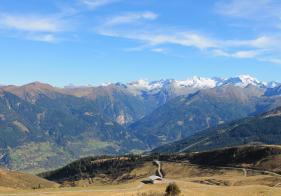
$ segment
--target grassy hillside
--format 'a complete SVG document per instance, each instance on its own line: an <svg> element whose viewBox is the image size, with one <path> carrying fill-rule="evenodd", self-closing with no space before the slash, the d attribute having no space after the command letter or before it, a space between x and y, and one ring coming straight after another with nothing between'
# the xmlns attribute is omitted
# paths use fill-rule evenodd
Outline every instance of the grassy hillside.
<svg viewBox="0 0 281 196"><path fill-rule="evenodd" d="M281 146L250 145L252 146L244 146L199 153L162 154L158 154L138 156L134 155L115 157L89 157L78 160L59 169L53 171L42 173L39 176L43 177L49 180L64 184L65 183L84 181L94 183L102 182L106 184L111 183L120 183L145 178L156 173L156 167L151 164L156 159L162 161L163 165L163 172L168 176L190 176L205 175L209 174L212 175L217 172L211 170L211 168L215 166L253 168L251 169L266 170L281 173L280 167L281 167ZM204 166L199 170L195 170L191 168L185 171L180 169L181 165L186 163L191 163L199 167Z"/></svg>
<svg viewBox="0 0 281 196"><path fill-rule="evenodd" d="M243 146L221 149L212 151L208 151L199 153L194 153L189 159L190 162L195 164L209 166L207 167L214 166L218 166L241 167L250 168L254 169L272 171L277 173L281 173L281 164L280 160L281 156L281 146L259 145L247 145Z"/></svg>
<svg viewBox="0 0 281 196"><path fill-rule="evenodd" d="M99 177L103 177L102 176L108 180L108 183L114 181L118 179L120 181L129 179L133 177L128 175L131 171L137 167L141 167L145 162L152 161L152 157L145 158L141 156L132 155L132 156L108 157L109 156L97 157L90 157L81 159L74 162L64 167L57 170L52 171L43 173L38 176L40 176L50 180L62 183L62 182L67 181L76 181L86 179L90 179Z"/></svg>
<svg viewBox="0 0 281 196"><path fill-rule="evenodd" d="M18 172L3 170L5 169L0 169L0 187L12 188L21 189L29 189L48 188L53 188L58 187L58 184L55 183L33 175Z"/></svg>
<svg viewBox="0 0 281 196"><path fill-rule="evenodd" d="M39 189L48 187L49 184L42 185L51 182L47 181L42 182L40 178L28 175L24 175L24 180L28 180L30 184L18 186L18 190L12 189L8 189L7 186L18 182L23 179L16 172L17 182L15 182L10 178L3 178L4 175L0 175L0 194L10 193L15 194L57 195L144 195L164 193L166 185L170 182L174 182L180 187L182 194L205 195L221 195L226 194L245 195L278 195L280 191L281 178L279 174L267 172L270 171L280 173L281 159L281 146L257 145L247 145L238 147L228 148L205 152L197 153L160 154L137 156L129 156L111 157L107 156L97 157L90 157L78 160L60 169L40 174L41 176L56 182L60 183L59 188L45 189L41 190ZM160 160L165 177L164 181L159 184L142 184L141 181L156 173L157 168L153 163L154 159ZM50 187L57 186L57 184L51 183ZM26 190L30 187L37 190ZM8 172L10 177L12 172Z"/></svg>

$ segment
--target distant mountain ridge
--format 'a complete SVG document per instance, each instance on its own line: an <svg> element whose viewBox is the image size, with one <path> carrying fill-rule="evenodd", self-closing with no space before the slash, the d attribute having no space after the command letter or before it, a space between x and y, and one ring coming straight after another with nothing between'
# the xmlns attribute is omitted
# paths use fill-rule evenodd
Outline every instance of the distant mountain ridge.
<svg viewBox="0 0 281 196"><path fill-rule="evenodd" d="M155 110L150 114L138 121L130 125L130 130L149 146L149 148L153 148L159 145L178 140L189 136L204 129L241 118L258 114L267 111L276 107L281 106L281 96L270 97L264 96L264 89L251 85L244 88L236 86L228 85L209 89L204 89L191 94L177 97L169 101Z"/></svg>
<svg viewBox="0 0 281 196"><path fill-rule="evenodd" d="M129 89L133 91L142 91L140 90L152 91L152 92L168 86L173 86L176 88L196 88L200 89L207 88L212 88L227 85L231 85L243 87L250 85L256 86L264 88L273 88L281 85L280 83L272 81L273 82L264 82L260 81L253 77L249 75L241 75L236 77L224 78L215 77L211 78L201 77L195 76L189 79L183 80L168 79L164 80L164 79L158 81L154 81L150 82L145 80L140 80L132 82L126 84L122 84L125 86Z"/></svg>
<svg viewBox="0 0 281 196"><path fill-rule="evenodd" d="M79 97L84 97L99 102L100 108L105 113L114 121L122 125L130 124L142 118L153 111L155 109L170 100L178 96L191 94L199 90L225 86L229 85L244 88L250 85L263 89L267 96L277 95L281 95L281 84L277 82L262 82L249 75L241 75L236 77L224 78L215 77L211 78L199 77L195 76L186 80L165 79L150 82L145 80L139 80L125 84L121 83L110 83L99 86L93 86L77 87L73 85L62 88L54 87L48 84L37 82L35 82L21 86L15 86L11 85L5 86L0 86L1 89L16 95L28 101L35 102L37 94L44 94L50 97L55 96L56 93ZM120 105L124 105L121 108Z"/></svg>
<svg viewBox="0 0 281 196"><path fill-rule="evenodd" d="M118 83L99 86L75 87L75 86L60 88L39 82L35 82L21 86L8 85L0 87L0 165L15 169L27 171L41 171L58 167L70 161L84 156L105 154L112 155L131 153L146 151L166 143L179 140L208 128L242 118L259 114L281 105L280 86L277 82L265 83L249 76L245 75L226 79L194 77L185 81L171 80L164 80L149 82L143 80L126 84Z"/></svg>
<svg viewBox="0 0 281 196"><path fill-rule="evenodd" d="M34 89L55 90L61 92L72 92L76 89L81 89L85 90L87 89L117 86L125 88L132 93L136 95L143 91L147 91L154 92L158 91L169 86L173 86L175 88L196 88L200 89L205 88L212 88L220 86L229 85L244 87L251 85L260 87L265 88L273 88L280 87L281 83L275 81L267 82L260 81L257 79L249 75L241 75L233 77L226 78L214 77L210 78L204 77L194 76L185 80L167 79L163 79L149 82L151 81L141 79L136 81L125 83L119 83L121 82L113 83L107 83L97 86L78 86L72 85L61 88L54 87L48 84L41 83L39 82L35 82L21 86L8 85L1 85L0 88L4 88L5 90L14 92L18 89L31 89L36 90Z"/></svg>

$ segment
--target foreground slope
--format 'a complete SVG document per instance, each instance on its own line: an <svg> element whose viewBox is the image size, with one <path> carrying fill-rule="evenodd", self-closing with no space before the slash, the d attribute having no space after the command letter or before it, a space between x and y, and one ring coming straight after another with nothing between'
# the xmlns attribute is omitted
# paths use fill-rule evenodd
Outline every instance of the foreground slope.
<svg viewBox="0 0 281 196"><path fill-rule="evenodd" d="M60 188L54 189L47 189L31 191L11 190L3 190L0 186L0 195L10 195L25 194L45 196L46 195L82 195L86 196L93 195L148 195L153 193L159 195L165 191L165 188L169 182L175 182L180 188L183 195L194 195L199 196L214 195L218 196L229 195L280 195L281 176L280 172L281 146L259 145L248 145L199 153L188 153L136 156L104 157L90 157L78 160L60 169L44 173L40 175L50 180L60 183ZM161 161L161 168L165 175L164 181L159 184L144 184L140 182L145 179L151 175L155 175L158 167L152 164L155 159Z"/></svg>
<svg viewBox="0 0 281 196"><path fill-rule="evenodd" d="M58 187L58 184L55 183L44 179L34 175L17 172L5 170L0 168L0 187L12 188L21 189L27 189L46 188L53 188Z"/></svg>
<svg viewBox="0 0 281 196"><path fill-rule="evenodd" d="M181 153L141 155L135 155L115 157L90 157L81 159L71 163L59 169L53 171L42 173L39 176L46 178L46 179L60 183L84 180L90 181L94 184L102 179L103 179L104 183L120 183L145 178L155 173L157 166L152 169L146 165L154 166L151 164L155 160L160 160L163 164L164 173L169 176L177 175L178 177L182 177L190 175L206 175L211 172L213 166L222 167L238 167L255 169L280 173L281 161L281 146L257 145L249 145L247 146L243 146L198 153ZM183 164L187 164L191 163L198 166L203 166L208 170L197 170L192 173L188 172L189 173L180 172L177 167ZM132 172L136 170L143 172ZM150 172L145 173L146 170ZM168 165L170 165L168 170Z"/></svg>
<svg viewBox="0 0 281 196"><path fill-rule="evenodd" d="M202 151L219 148L234 146L245 144L253 142L258 142L266 144L281 144L281 107L271 110L271 111L255 117L251 117L217 126L217 127L208 129L182 140L159 147L153 150L153 152L183 152L198 151Z"/></svg>

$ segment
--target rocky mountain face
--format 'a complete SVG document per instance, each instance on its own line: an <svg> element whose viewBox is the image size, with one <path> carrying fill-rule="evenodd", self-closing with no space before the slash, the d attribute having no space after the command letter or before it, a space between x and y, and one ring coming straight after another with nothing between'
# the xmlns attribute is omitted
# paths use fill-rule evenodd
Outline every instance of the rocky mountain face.
<svg viewBox="0 0 281 196"><path fill-rule="evenodd" d="M264 90L251 85L244 88L228 85L211 89L207 89L185 96L180 96L169 101L155 110L150 114L130 126L131 131L139 138L147 144L149 148L153 148L159 145L181 139L189 136L195 133L205 129L248 116L259 114L273 108L281 105L281 97L271 97L263 96Z"/></svg>
<svg viewBox="0 0 281 196"><path fill-rule="evenodd" d="M281 95L281 85L271 88L268 88L265 93L266 96L276 96Z"/></svg>
<svg viewBox="0 0 281 196"><path fill-rule="evenodd" d="M0 133L0 145L2 157L1 162L10 168L24 170L30 170L56 167L74 159L91 154L122 154L127 153L135 149L142 149L143 144L123 127L100 112L96 107L95 103L90 100L61 94L52 94L52 97L40 93L36 98L36 102L31 103L10 93L2 92L0 99L1 118L0 123L1 132Z"/></svg>
<svg viewBox="0 0 281 196"><path fill-rule="evenodd" d="M181 95L186 95L191 94L203 89L208 89L225 86L232 86L244 88L250 85L256 87L260 90L266 91L266 94L270 96L280 93L278 89L281 85L275 82L267 83L258 81L258 80L247 75L244 75L236 77L223 79L221 78L211 78L195 77L185 80L176 80L172 79L149 82L144 80L141 80L125 84L119 83L104 85L96 87L76 87L74 86L62 88L57 88L47 84L36 82L21 86L1 86L0 88L5 91L15 95L31 103L36 103L38 96L43 94L53 99L58 94L60 94L89 99L95 102L96 108L112 120L122 125L128 125L142 118L170 100Z"/></svg>
<svg viewBox="0 0 281 196"><path fill-rule="evenodd" d="M201 151L203 151L220 148L235 146L252 143L277 144L281 144L281 107L279 107L270 111L254 117L248 117L243 119L220 125L219 126L204 130L185 139L159 147L153 150L153 152L161 153Z"/></svg>
<svg viewBox="0 0 281 196"><path fill-rule="evenodd" d="M149 82L142 80L125 84L118 83L92 87L71 87L59 88L46 84L36 82L22 86L0 86L0 164L13 169L36 172L56 168L78 158L90 155L112 154L111 155L144 151L172 141L179 140L210 127L251 115L255 115L281 105L281 99L278 93L267 93L271 91L277 91L281 84L275 83L267 83L261 82L249 76L241 76L233 78L224 79L218 78L208 78L194 77L190 79L181 81L177 80L164 80Z"/></svg>

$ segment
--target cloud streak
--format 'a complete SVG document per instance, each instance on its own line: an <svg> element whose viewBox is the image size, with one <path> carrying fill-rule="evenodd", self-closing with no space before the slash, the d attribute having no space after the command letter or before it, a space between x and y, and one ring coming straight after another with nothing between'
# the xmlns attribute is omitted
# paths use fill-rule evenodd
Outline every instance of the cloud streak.
<svg viewBox="0 0 281 196"><path fill-rule="evenodd" d="M196 33L185 31L187 32L180 32L176 31L171 33L161 33L153 32L152 30L142 31L119 30L107 29L108 28L104 28L97 30L97 32L102 35L119 38L124 38L145 42L145 44L152 46L167 44L172 44L191 47L195 47L200 49L204 49L215 48L218 46L219 42L217 41Z"/></svg>
<svg viewBox="0 0 281 196"><path fill-rule="evenodd" d="M252 58L273 63L279 63L278 58L267 57L270 55L277 55L281 50L281 36L263 35L253 38L255 39L220 39L211 37L198 32L166 27L159 27L146 25L144 26L138 21L149 20L153 20L157 19L158 15L145 16L138 13L138 15L134 14L112 17L106 20L105 25L102 25L95 31L99 34L112 37L129 39L137 41L141 43L143 47L137 47L132 50L126 50L129 51L134 51L149 50L153 52L166 53L166 51L158 50L158 48L162 48L163 45L176 45L186 47L193 47L208 53L214 56L221 57L237 58L241 59Z"/></svg>
<svg viewBox="0 0 281 196"><path fill-rule="evenodd" d="M256 19L261 18L276 17L280 17L280 15L281 7L280 2L271 0L233 0L229 1L219 1L216 5L216 10L219 14L227 16L243 18L254 18Z"/></svg>
<svg viewBox="0 0 281 196"><path fill-rule="evenodd" d="M85 5L89 8L91 9L95 9L99 7L114 3L121 1L119 0L80 0L81 3Z"/></svg>
<svg viewBox="0 0 281 196"><path fill-rule="evenodd" d="M238 19L240 24L246 24L247 28L253 28L256 32L259 27L259 35L255 39L249 40L222 40L222 47L214 51L213 50L214 54L221 56L225 56L236 58L255 58L258 60L272 63L277 64L281 64L280 56L281 48L280 23L281 25L281 2L277 0L229 0L231 1L223 0L219 0L215 5L215 10L218 14L228 18L229 19ZM237 52L233 52L233 48L237 48ZM238 53L240 49L242 53Z"/></svg>
<svg viewBox="0 0 281 196"><path fill-rule="evenodd" d="M232 57L235 58L253 58L258 56L261 52L258 50L245 50L232 52L228 52L218 49L216 49L212 51L213 55L216 56Z"/></svg>
<svg viewBox="0 0 281 196"><path fill-rule="evenodd" d="M34 15L30 14L26 15L22 14L9 14L5 13L7 14L1 14L0 17L0 27L1 29L11 33L16 32L21 32L20 36L21 34L26 39L37 41L48 42L53 43L57 41L58 40L57 35L60 33L65 32L69 30L68 26L65 20L55 15L51 16Z"/></svg>
<svg viewBox="0 0 281 196"><path fill-rule="evenodd" d="M169 26L157 25L157 19L161 17L157 13L150 11L139 11L135 12L122 12L113 16L109 17L102 15L102 22L95 22L95 32L101 35L137 41L136 42L141 45L124 51L138 51L147 50L153 52L166 54L171 51L169 46L172 45L189 48L195 48L208 54L218 57L239 58L239 59L252 58L272 63L281 64L279 58L281 50L281 36L276 33L260 33L251 39L229 38L220 38L190 29ZM45 15L31 14L16 14L6 13L0 14L0 29L9 35L10 33L25 39L44 42L53 43L59 41L61 36L66 34L74 28L70 18L89 16L82 11L88 11L88 9L96 9L100 7L123 1L121 0L76 0L77 4L65 14L62 13ZM225 17L242 19L241 18L275 19L281 22L281 3L273 0L220 0L215 6L216 12ZM94 10L90 15L96 17Z"/></svg>
<svg viewBox="0 0 281 196"><path fill-rule="evenodd" d="M66 28L62 21L59 20L51 17L42 16L34 15L17 15L4 14L0 15L0 22L1 26L5 28L18 30L32 32L55 32L64 31Z"/></svg>
<svg viewBox="0 0 281 196"><path fill-rule="evenodd" d="M147 11L146 12L128 13L120 15L107 19L107 21L105 23L106 26L114 26L116 25L127 24L142 20L153 20L157 19L158 15L153 12Z"/></svg>
<svg viewBox="0 0 281 196"><path fill-rule="evenodd" d="M54 43L58 41L56 36L52 34L29 34L31 35L26 35L26 37L25 38L30 40L43 42Z"/></svg>

